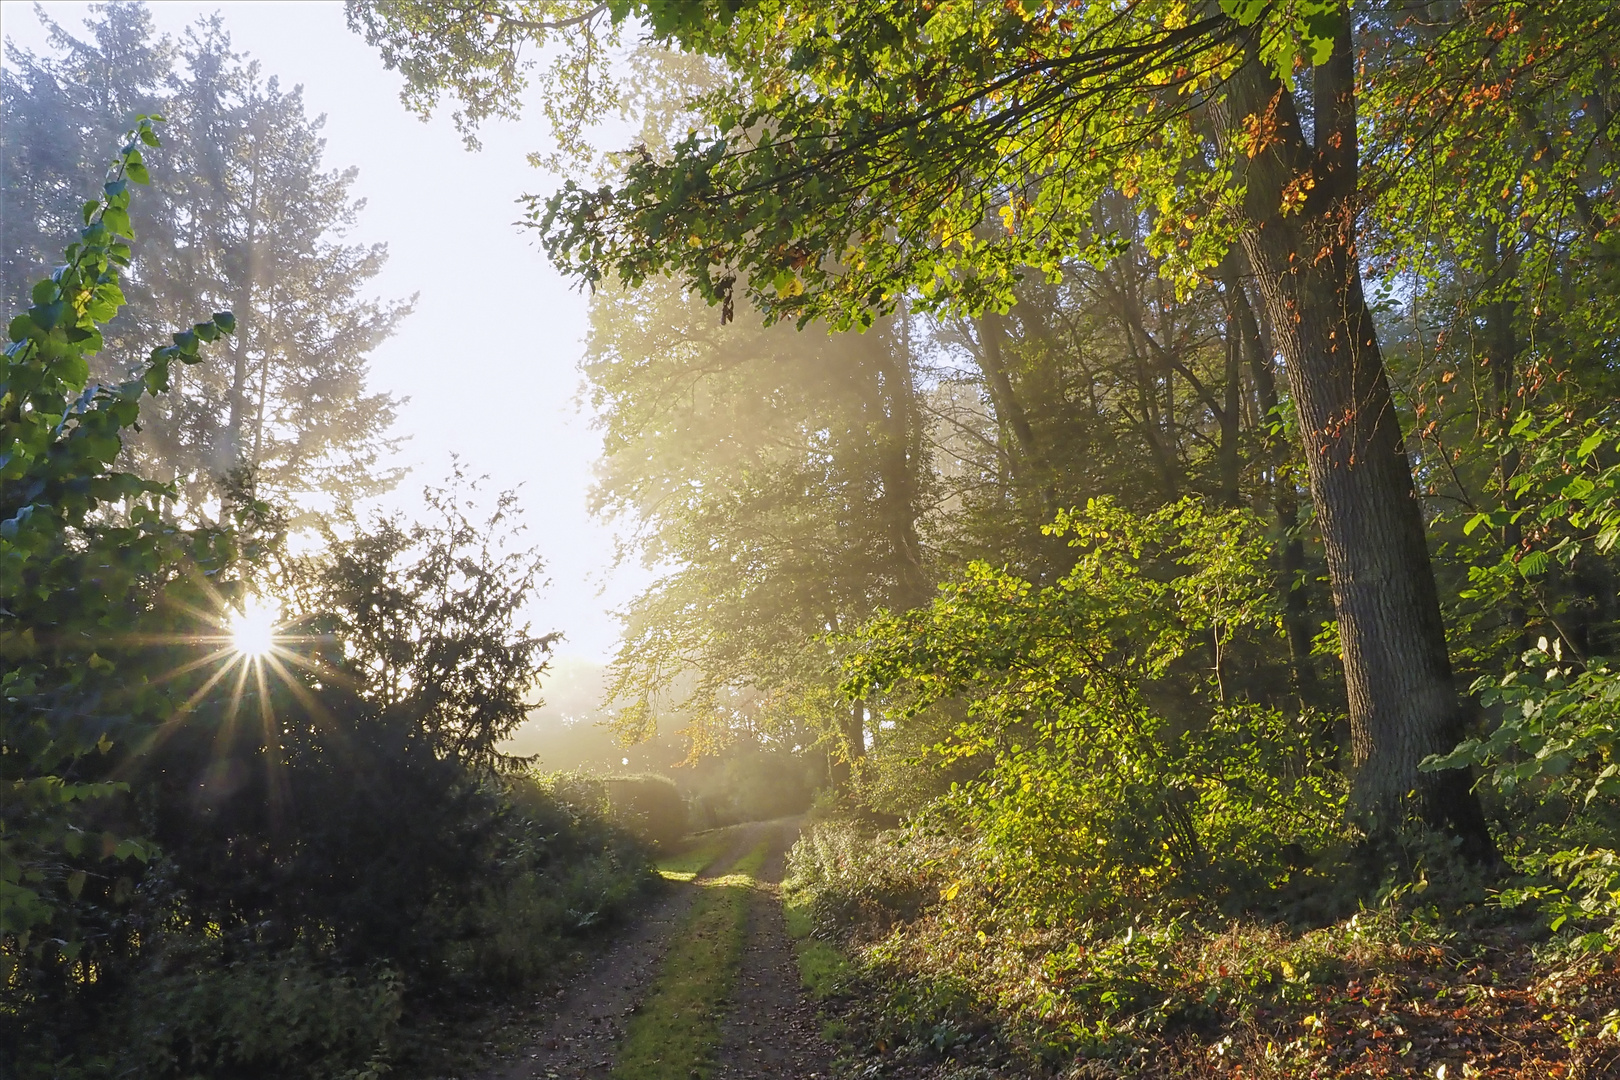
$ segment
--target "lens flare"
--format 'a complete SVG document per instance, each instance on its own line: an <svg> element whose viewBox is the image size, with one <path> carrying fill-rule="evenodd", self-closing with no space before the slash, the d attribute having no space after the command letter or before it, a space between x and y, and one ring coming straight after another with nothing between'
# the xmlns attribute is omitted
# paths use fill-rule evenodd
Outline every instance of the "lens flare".
<svg viewBox="0 0 1620 1080"><path fill-rule="evenodd" d="M239 654L249 657L263 657L272 652L275 644L276 631L281 617L280 608L260 598L249 598L240 611L233 612L229 619L228 628L232 648Z"/></svg>

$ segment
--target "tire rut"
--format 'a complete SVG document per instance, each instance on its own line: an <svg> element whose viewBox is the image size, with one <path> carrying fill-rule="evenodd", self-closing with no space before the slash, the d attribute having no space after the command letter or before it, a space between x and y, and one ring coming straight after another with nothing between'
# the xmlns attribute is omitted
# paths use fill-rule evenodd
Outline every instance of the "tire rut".
<svg viewBox="0 0 1620 1080"><path fill-rule="evenodd" d="M787 933L779 892L788 850L797 834L796 823L778 826L778 841L760 873L760 885L751 903L747 935L738 982L732 998L736 1004L724 1022L713 1080L819 1080L831 1076L833 1051L821 1035L821 1022L817 1009L800 984L792 940Z"/></svg>
<svg viewBox="0 0 1620 1080"><path fill-rule="evenodd" d="M532 1021L534 1034L528 1047L517 1057L478 1074L482 1080L605 1080L611 1074L614 1046L656 977L674 931L679 926L699 893L692 884L679 884L623 932L616 943L540 1008ZM700 880L722 875L757 843L768 826L763 824L741 830L730 848L699 876Z"/></svg>

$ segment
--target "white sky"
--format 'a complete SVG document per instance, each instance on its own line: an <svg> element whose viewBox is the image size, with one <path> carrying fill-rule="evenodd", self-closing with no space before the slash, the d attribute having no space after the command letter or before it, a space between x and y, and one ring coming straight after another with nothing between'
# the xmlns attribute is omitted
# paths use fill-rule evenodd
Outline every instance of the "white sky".
<svg viewBox="0 0 1620 1080"><path fill-rule="evenodd" d="M513 200L524 192L552 189L555 180L529 167L524 156L546 136L543 122L491 123L481 132L482 152L467 153L445 110L425 125L406 112L396 97L402 81L346 26L340 2L236 2L203 4L172 0L150 4L159 31L175 35L200 15L222 12L235 49L261 60L264 76L279 75L284 89L302 84L308 115L327 115L325 167L360 169L352 194L369 200L352 240L388 243L391 258L373 285L380 296L399 299L420 292L416 313L372 357L371 386L410 399L400 410L396 431L410 436L400 459L413 471L387 503L412 513L422 484L444 478L454 452L496 488L518 487L529 528L527 538L545 553L550 584L531 612L535 627L567 634L558 656L604 661L613 651L619 627L607 611L626 602L650 576L637 566L612 570L612 534L589 518L584 502L600 440L575 402L587 307L585 298L551 270L529 234L512 226L520 211ZM0 2L0 29L9 43L43 53L48 42L30 3ZM45 13L71 31L80 32L88 3L45 3Z"/></svg>

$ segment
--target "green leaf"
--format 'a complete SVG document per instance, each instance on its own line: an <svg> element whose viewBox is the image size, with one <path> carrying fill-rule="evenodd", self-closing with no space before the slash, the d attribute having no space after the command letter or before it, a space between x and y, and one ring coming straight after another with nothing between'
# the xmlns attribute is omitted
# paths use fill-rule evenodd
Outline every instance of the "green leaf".
<svg viewBox="0 0 1620 1080"><path fill-rule="evenodd" d="M89 379L88 363L80 353L76 350L64 356L54 365L58 376L64 382L76 390L83 387Z"/></svg>
<svg viewBox="0 0 1620 1080"><path fill-rule="evenodd" d="M1538 576L1546 571L1550 560L1545 551L1537 550L1525 554L1517 563L1520 573L1527 578Z"/></svg>
<svg viewBox="0 0 1620 1080"><path fill-rule="evenodd" d="M109 206L103 213L101 221L111 232L118 236L133 237L133 231L128 212L119 208Z"/></svg>
<svg viewBox="0 0 1620 1080"><path fill-rule="evenodd" d="M1608 433L1600 431L1592 434L1582 441L1576 455L1577 459L1584 459L1595 451L1609 437Z"/></svg>
<svg viewBox="0 0 1620 1080"><path fill-rule="evenodd" d="M1244 26L1251 25L1260 18L1267 6L1266 0L1220 0L1220 9L1227 15Z"/></svg>
<svg viewBox="0 0 1620 1080"><path fill-rule="evenodd" d="M52 303L35 306L28 313L33 323L42 330L48 331L56 327L68 309L64 300L58 300Z"/></svg>
<svg viewBox="0 0 1620 1080"><path fill-rule="evenodd" d="M222 331L227 334L234 334L236 327L236 319L231 311L214 313L213 322Z"/></svg>

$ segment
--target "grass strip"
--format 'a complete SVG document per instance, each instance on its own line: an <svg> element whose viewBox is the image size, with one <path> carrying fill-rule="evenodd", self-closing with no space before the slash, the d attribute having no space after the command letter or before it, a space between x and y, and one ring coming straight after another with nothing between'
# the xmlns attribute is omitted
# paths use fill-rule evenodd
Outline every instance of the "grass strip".
<svg viewBox="0 0 1620 1080"><path fill-rule="evenodd" d="M788 934L794 939L794 954L802 985L816 1000L826 1000L843 992L852 980L855 970L851 962L840 949L828 942L811 937L813 923L809 908L809 898L804 893L783 893L784 915Z"/></svg>
<svg viewBox="0 0 1620 1080"><path fill-rule="evenodd" d="M657 860L656 865L661 876L667 880L682 882L689 882L705 870L722 854L733 840L732 830L724 830L710 836L692 848Z"/></svg>
<svg viewBox="0 0 1620 1080"><path fill-rule="evenodd" d="M616 1050L612 1076L618 1080L691 1080L709 1076L719 1039L722 1013L734 990L744 942L750 898L771 842L768 837L730 868L727 874L699 883L702 890L685 922L677 929L657 979Z"/></svg>

